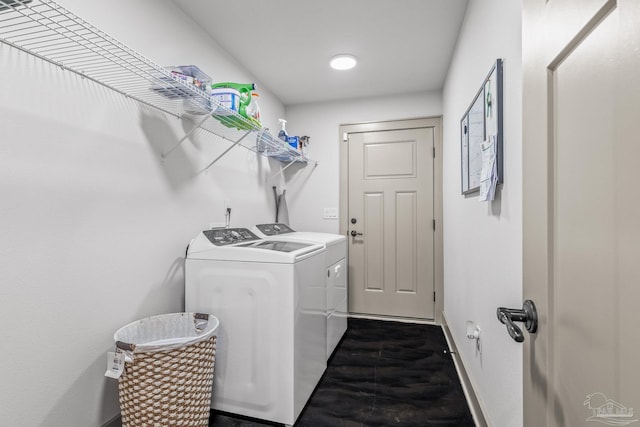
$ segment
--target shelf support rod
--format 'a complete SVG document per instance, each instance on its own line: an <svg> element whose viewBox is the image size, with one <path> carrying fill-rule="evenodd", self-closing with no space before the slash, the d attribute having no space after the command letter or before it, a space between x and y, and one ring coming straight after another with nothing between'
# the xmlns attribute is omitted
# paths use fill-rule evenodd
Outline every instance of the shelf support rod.
<svg viewBox="0 0 640 427"><path fill-rule="evenodd" d="M229 147L225 150L217 157L205 167L200 170L199 172L201 172L205 171L215 164L217 161L225 155L232 149L236 146L247 136L253 131L249 130Z"/></svg>
<svg viewBox="0 0 640 427"><path fill-rule="evenodd" d="M176 145L175 145L169 150L161 155L163 159L167 157L169 155L177 148L188 138L199 128L201 128L204 123L211 117L211 114L208 114L200 121L188 132L180 139Z"/></svg>
<svg viewBox="0 0 640 427"><path fill-rule="evenodd" d="M277 172L270 177L271 179L275 177L280 174L283 174L286 169L296 162L295 158L294 160L292 160L283 168L282 168Z"/></svg>

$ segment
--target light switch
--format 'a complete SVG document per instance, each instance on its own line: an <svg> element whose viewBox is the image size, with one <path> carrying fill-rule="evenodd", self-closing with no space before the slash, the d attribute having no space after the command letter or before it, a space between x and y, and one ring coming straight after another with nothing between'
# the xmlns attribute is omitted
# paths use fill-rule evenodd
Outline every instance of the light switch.
<svg viewBox="0 0 640 427"><path fill-rule="evenodd" d="M338 217L338 208L324 208L323 213L323 219L337 219Z"/></svg>

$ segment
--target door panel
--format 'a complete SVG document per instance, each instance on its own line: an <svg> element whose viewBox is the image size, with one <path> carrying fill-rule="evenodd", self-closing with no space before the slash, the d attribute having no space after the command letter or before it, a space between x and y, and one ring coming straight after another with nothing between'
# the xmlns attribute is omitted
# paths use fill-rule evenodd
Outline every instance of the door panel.
<svg viewBox="0 0 640 427"><path fill-rule="evenodd" d="M640 408L640 374L637 359L640 318L631 302L640 300L640 226L640 202L634 194L640 174L637 164L640 153L636 128L640 106L640 58L639 3L631 0L591 2L556 0L546 3L531 0L524 3L523 38L524 78L523 132L524 144L524 295L537 303L541 322L538 333L525 340L524 391L525 426L583 426L595 424L624 425L639 422L631 408ZM553 37L565 33L567 27L574 29L574 37Z"/></svg>
<svg viewBox="0 0 640 427"><path fill-rule="evenodd" d="M418 257L416 244L417 228L417 220L416 216L417 208L417 192L398 192L396 195L396 253L396 292L400 292L417 293L417 276L416 261Z"/></svg>
<svg viewBox="0 0 640 427"><path fill-rule="evenodd" d="M416 156L415 141L394 141L394 142L375 144L368 144L364 146L365 158L364 157L365 179L373 179L399 177L415 177Z"/></svg>
<svg viewBox="0 0 640 427"><path fill-rule="evenodd" d="M385 221L384 214L384 193L364 194L365 204L364 202L365 209L362 216L364 225L364 233L367 237L368 245L362 245L356 244L355 247L364 249L365 265L366 271L365 282L365 286L368 291L383 291L384 287L384 225Z"/></svg>
<svg viewBox="0 0 640 427"><path fill-rule="evenodd" d="M355 133L349 135L349 217L357 221L349 230L363 234L349 237L350 279L350 311L364 314L419 318L433 318L434 267L434 233L430 223L434 217L433 206L433 155L434 137L433 128L412 129Z"/></svg>

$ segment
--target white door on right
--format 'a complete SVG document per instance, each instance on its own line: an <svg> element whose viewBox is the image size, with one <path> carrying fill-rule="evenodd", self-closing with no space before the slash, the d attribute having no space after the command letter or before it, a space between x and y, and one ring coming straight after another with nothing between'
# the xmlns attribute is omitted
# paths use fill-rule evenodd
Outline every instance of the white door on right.
<svg viewBox="0 0 640 427"><path fill-rule="evenodd" d="M640 198L638 192L640 181L640 0L523 0L523 52L524 296L537 304L540 322L537 333L526 335L524 353L524 425L528 427L567 427L609 425L640 425Z"/></svg>

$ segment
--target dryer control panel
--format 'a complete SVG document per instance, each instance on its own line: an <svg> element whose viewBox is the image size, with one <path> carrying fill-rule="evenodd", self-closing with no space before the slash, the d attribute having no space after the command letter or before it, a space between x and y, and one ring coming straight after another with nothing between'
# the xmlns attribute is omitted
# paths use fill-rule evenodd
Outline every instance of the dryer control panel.
<svg viewBox="0 0 640 427"><path fill-rule="evenodd" d="M211 243L217 246L223 246L250 241L259 240L261 239L246 228L220 228L218 229L205 230L203 233Z"/></svg>
<svg viewBox="0 0 640 427"><path fill-rule="evenodd" d="M289 227L285 224L279 223L273 223L269 224L259 224L255 226L266 236L272 236L294 232L294 230Z"/></svg>

